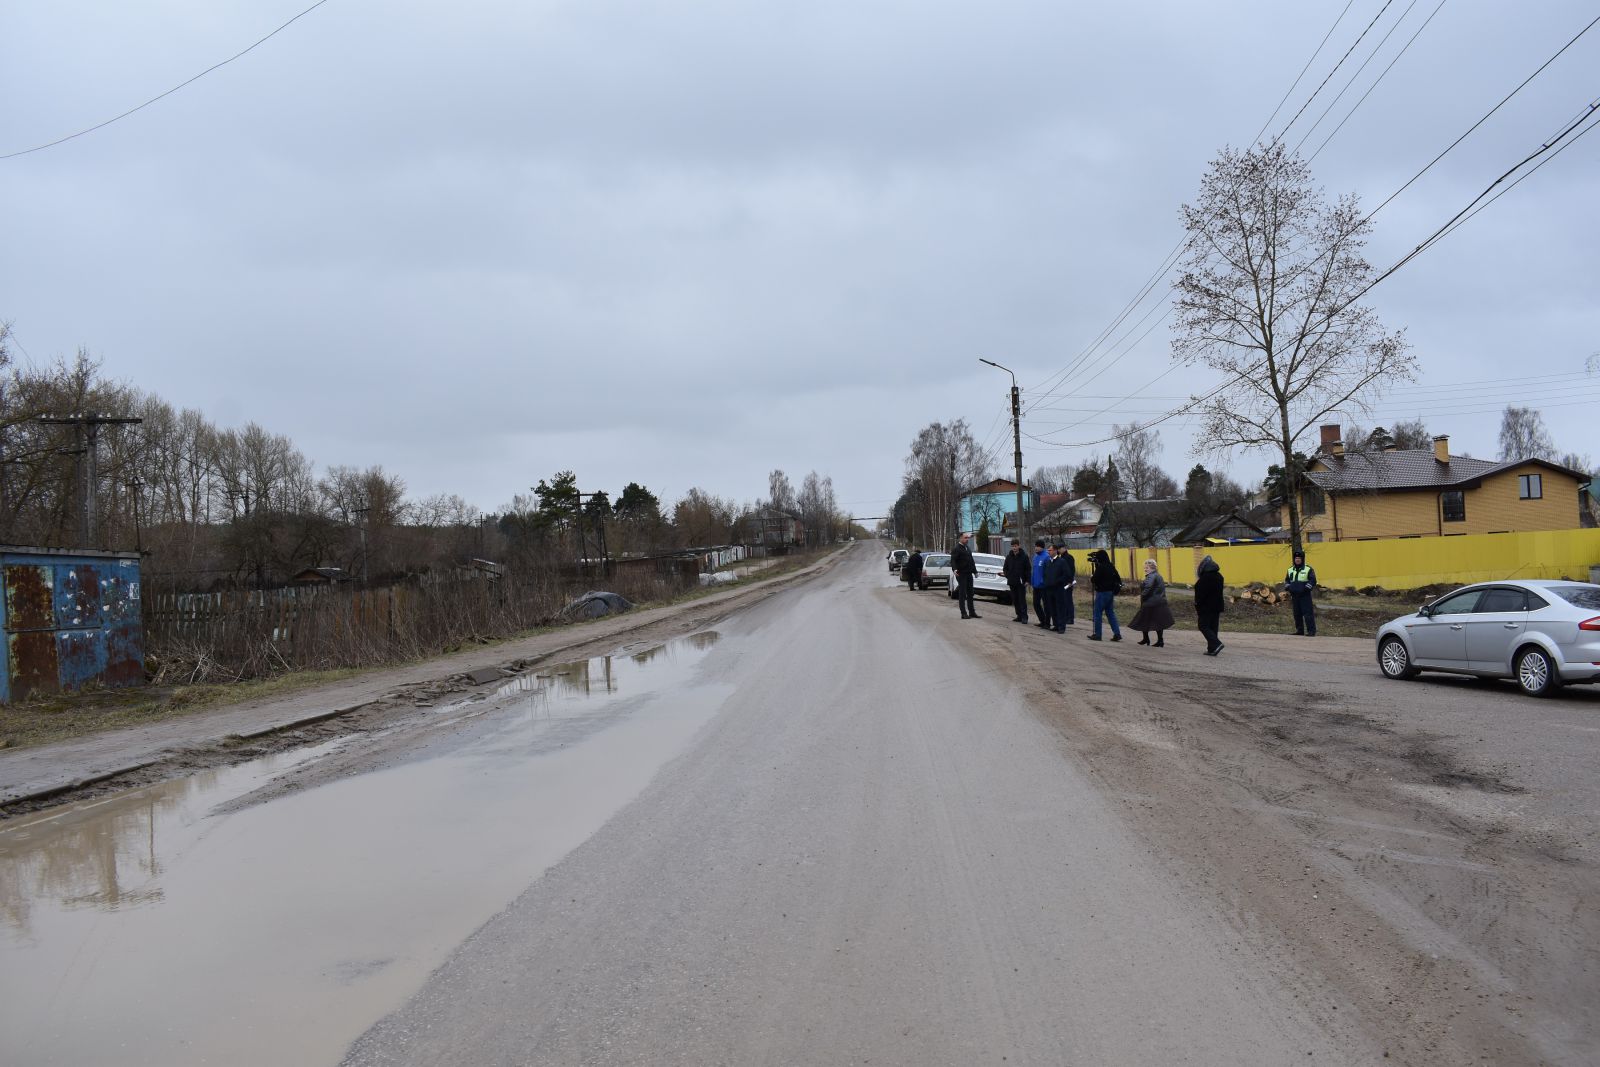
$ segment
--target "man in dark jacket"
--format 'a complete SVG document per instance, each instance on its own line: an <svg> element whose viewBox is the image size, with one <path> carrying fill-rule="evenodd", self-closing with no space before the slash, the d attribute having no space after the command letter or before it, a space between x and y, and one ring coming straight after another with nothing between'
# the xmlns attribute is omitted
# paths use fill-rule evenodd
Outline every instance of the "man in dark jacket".
<svg viewBox="0 0 1600 1067"><path fill-rule="evenodd" d="M1033 605L1037 625L1042 628L1051 629L1051 622L1049 612L1049 600L1044 583L1044 569L1050 557L1043 539L1038 539L1036 543L1036 551L1032 558L1030 580L1033 591Z"/></svg>
<svg viewBox="0 0 1600 1067"><path fill-rule="evenodd" d="M1028 623L1028 610L1026 596L1026 591L1029 587L1032 569L1030 561L1022 548L1020 540L1014 538L1011 542L1011 548L1004 560L1003 573L1006 578L1016 621L1020 623Z"/></svg>
<svg viewBox="0 0 1600 1067"><path fill-rule="evenodd" d="M908 588L912 591L918 590L924 563L924 559L919 549L914 547L906 561L901 565L901 579L908 583Z"/></svg>
<svg viewBox="0 0 1600 1067"><path fill-rule="evenodd" d="M975 561L969 546L971 532L962 532L956 545L951 552L950 564L952 573L952 581L957 582L957 597L963 619L980 618L975 609L973 586L976 569Z"/></svg>
<svg viewBox="0 0 1600 1067"><path fill-rule="evenodd" d="M1045 579L1049 597L1049 610L1054 632L1064 633L1066 625L1074 625L1074 610L1071 599L1072 593L1071 587L1075 577L1075 562L1062 542L1057 541L1051 547L1051 557L1045 568Z"/></svg>
<svg viewBox="0 0 1600 1067"><path fill-rule="evenodd" d="M1306 565L1304 550L1297 549L1293 555L1293 564L1286 573L1286 586L1291 598L1296 635L1316 636L1315 610L1312 591L1318 585L1314 569Z"/></svg>
<svg viewBox="0 0 1600 1067"><path fill-rule="evenodd" d="M1225 647L1219 638L1220 616L1224 609L1223 579L1219 566L1210 555L1206 555L1199 564L1194 589L1194 599L1198 628L1207 641L1207 655L1215 656Z"/></svg>
<svg viewBox="0 0 1600 1067"><path fill-rule="evenodd" d="M1114 596L1120 591L1122 579L1108 553L1102 548L1091 553L1089 557L1092 566L1091 583L1094 592L1093 609L1093 630L1088 636L1090 640L1102 640L1102 616L1108 618L1112 633L1111 641L1116 642L1121 640L1119 623L1114 608Z"/></svg>

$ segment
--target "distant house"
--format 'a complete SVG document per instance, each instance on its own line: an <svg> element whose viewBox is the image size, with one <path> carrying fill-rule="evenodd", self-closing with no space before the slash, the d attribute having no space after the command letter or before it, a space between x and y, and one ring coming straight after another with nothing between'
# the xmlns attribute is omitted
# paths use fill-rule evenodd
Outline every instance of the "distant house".
<svg viewBox="0 0 1600 1067"><path fill-rule="evenodd" d="M1104 506L1097 533L1098 547L1172 547L1175 538L1189 523L1190 505L1186 498L1179 497L1164 500L1114 501Z"/></svg>
<svg viewBox="0 0 1600 1067"><path fill-rule="evenodd" d="M1271 539L1268 530L1252 522L1250 518L1238 511L1229 512L1207 516L1194 520L1171 538L1174 546L1200 546L1210 544L1228 544L1242 542L1263 542Z"/></svg>
<svg viewBox="0 0 1600 1067"><path fill-rule="evenodd" d="M1450 455L1448 435L1435 437L1433 449L1345 452L1339 426L1323 426L1321 447L1309 462L1306 478L1314 488L1302 502L1302 535L1307 542L1569 529L1581 526L1580 486L1590 481L1589 476L1541 459L1493 461ZM1282 525L1289 525L1285 507Z"/></svg>
<svg viewBox="0 0 1600 1067"><path fill-rule="evenodd" d="M1007 514L1016 512L1018 487L1016 482L1003 479L996 479L966 491L959 499L958 520L961 531L977 531L986 519L992 532L1002 530ZM1036 510L1038 502L1037 493L1023 485L1022 490L1023 509L1027 511Z"/></svg>
<svg viewBox="0 0 1600 1067"><path fill-rule="evenodd" d="M769 549L785 549L792 546L802 546L805 542L805 524L799 516L781 509L766 507L756 511L752 517L749 535L751 542L762 545Z"/></svg>
<svg viewBox="0 0 1600 1067"><path fill-rule="evenodd" d="M303 570L290 578L288 584L294 586L332 585L350 581L351 577L340 568L334 567L315 567Z"/></svg>
<svg viewBox="0 0 1600 1067"><path fill-rule="evenodd" d="M1036 536L1050 538L1091 537L1097 532L1104 507L1092 497L1087 496L1062 501L1044 514L1032 525Z"/></svg>

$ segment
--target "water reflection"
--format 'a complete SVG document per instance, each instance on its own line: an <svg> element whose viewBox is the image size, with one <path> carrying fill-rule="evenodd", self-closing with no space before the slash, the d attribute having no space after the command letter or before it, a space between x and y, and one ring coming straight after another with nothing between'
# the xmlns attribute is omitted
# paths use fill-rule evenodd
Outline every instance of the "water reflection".
<svg viewBox="0 0 1600 1067"><path fill-rule="evenodd" d="M636 795L714 714L733 687L698 669L719 636L708 632L633 653L545 667L509 681L443 744L417 759L235 811L211 813L344 741L202 773L92 803L18 819L0 829L0 1003L7 1007L6 1063L335 1062L353 1038L407 996L451 949Z"/></svg>
<svg viewBox="0 0 1600 1067"><path fill-rule="evenodd" d="M315 756L330 746L324 745L298 753L277 755L233 768L213 769L80 806L18 819L0 834L0 921L19 938L30 938L32 912L38 900L56 901L63 910L89 909L111 911L158 903L166 897L160 883L166 852L157 842L178 827L190 825L204 817L219 791L246 786Z"/></svg>

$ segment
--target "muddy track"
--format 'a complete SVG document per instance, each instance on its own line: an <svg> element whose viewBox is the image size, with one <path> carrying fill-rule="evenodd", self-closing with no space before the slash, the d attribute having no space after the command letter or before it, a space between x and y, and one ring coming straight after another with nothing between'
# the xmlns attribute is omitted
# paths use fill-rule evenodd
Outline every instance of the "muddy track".
<svg viewBox="0 0 1600 1067"><path fill-rule="evenodd" d="M980 637L981 652L1017 683L1072 757L1097 777L1156 845L1175 878L1215 896L1239 937L1281 961L1281 977L1333 1030L1349 1025L1380 1034L1395 1061L1411 1064L1561 1064L1593 1062L1594 1016L1600 995L1593 948L1600 943L1593 862L1559 831L1525 824L1515 806L1524 788L1499 767L1467 765L1441 738L1391 727L1335 694L1286 681L1256 679L1242 658L1226 678L1174 669L1106 674L1103 659L1087 670L1082 649L1068 645L1060 656L1019 655L1016 634L990 632Z"/></svg>
<svg viewBox="0 0 1600 1067"><path fill-rule="evenodd" d="M257 802L339 777L391 765L448 731L484 706L507 679L549 665L652 646L707 627L795 585L828 575L845 555L836 553L793 574L772 578L731 594L642 613L637 626L627 626L628 615L606 627L604 633L585 640L580 629L549 635L558 643L550 653L509 657L491 666L462 671L453 657L438 659L438 675L387 690L375 699L330 712L305 717L290 726L218 737L206 728L207 712L192 719L195 743L171 746L153 758L111 774L96 775L0 804L0 820L309 746L342 740L346 742L269 787L251 802Z"/></svg>

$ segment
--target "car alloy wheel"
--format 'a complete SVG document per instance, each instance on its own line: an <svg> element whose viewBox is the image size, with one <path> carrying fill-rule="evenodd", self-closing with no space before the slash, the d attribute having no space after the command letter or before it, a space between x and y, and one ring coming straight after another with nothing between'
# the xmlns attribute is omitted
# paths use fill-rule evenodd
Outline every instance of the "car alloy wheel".
<svg viewBox="0 0 1600 1067"><path fill-rule="evenodd" d="M1523 692L1529 695L1539 697L1550 695L1560 688L1559 675L1549 657L1542 649L1530 648L1519 654L1516 663L1516 679Z"/></svg>
<svg viewBox="0 0 1600 1067"><path fill-rule="evenodd" d="M1379 652L1380 667L1386 677L1393 679L1407 679L1415 677L1417 671L1409 664L1409 654L1402 640L1396 637L1388 637L1382 642Z"/></svg>

